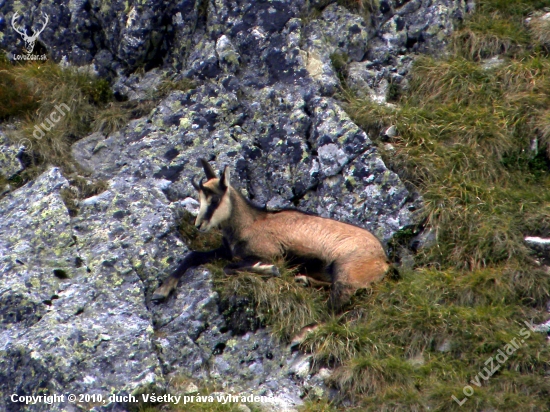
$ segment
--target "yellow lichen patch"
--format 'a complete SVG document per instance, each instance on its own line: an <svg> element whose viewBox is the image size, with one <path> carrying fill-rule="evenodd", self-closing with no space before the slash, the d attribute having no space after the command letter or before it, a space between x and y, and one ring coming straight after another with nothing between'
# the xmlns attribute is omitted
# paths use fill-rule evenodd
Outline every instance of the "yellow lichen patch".
<svg viewBox="0 0 550 412"><path fill-rule="evenodd" d="M312 78L319 79L323 74L323 63L318 53L314 52L309 52L307 55L307 61L306 68Z"/></svg>

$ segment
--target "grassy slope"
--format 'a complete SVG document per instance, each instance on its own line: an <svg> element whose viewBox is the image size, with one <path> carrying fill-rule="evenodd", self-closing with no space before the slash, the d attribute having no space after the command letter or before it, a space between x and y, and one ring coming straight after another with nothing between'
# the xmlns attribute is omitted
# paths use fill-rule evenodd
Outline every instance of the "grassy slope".
<svg viewBox="0 0 550 412"><path fill-rule="evenodd" d="M347 111L375 139L388 125L396 125L398 133L388 150L383 141L377 142L387 161L409 185L421 192L425 200L425 225L437 234L437 245L415 256L415 269L404 272L400 280L386 280L357 296L341 317L330 316L326 310L327 291L297 288L292 281L292 269L280 279L264 279L244 274L229 279L220 274L219 266L212 266L221 297L237 293L251 298L262 321L274 327L275 334L284 342L301 327L313 322L327 322L304 342L301 349L313 353L316 367L329 365L336 369L329 383L357 404L357 410L549 410L547 373L550 356L545 336L532 334L480 388L470 382L485 365L485 361L521 333L525 321L546 321L545 309L550 284L546 268L538 266L522 242L523 234L550 235L548 148L550 140L550 60L548 53L550 30L544 24L524 25L524 17L545 5L545 1L481 0L478 11L454 37L448 59L418 58L409 88L398 97L394 108L381 107L347 93ZM90 81L53 67L33 65L12 66L0 61L0 117L23 116L23 131L51 112L51 104L63 100L79 102L80 124L68 119L53 141L38 147L40 158L63 166L71 134L77 136L90 128L104 102L100 83L89 89ZM339 409L323 400L308 402L303 411L329 411ZM503 54L505 64L485 70L480 59ZM182 235L195 241L195 246L207 246L216 239L200 240L183 224ZM464 398L463 387L469 383L475 392L461 408L450 397ZM184 406L186 411L206 410L197 404ZM537 139L538 152L529 151L533 138ZM236 410L236 405L218 406L220 411ZM10 92L16 84L17 99ZM56 90L51 89L61 83L67 85ZM159 410L146 405L143 410Z"/></svg>
<svg viewBox="0 0 550 412"><path fill-rule="evenodd" d="M23 64L13 64L4 59L4 54L0 51L0 121L8 120L15 124L15 130L4 131L13 143L24 142L31 165L17 176L0 176L0 185L10 183L12 188L20 186L40 174L48 164L61 166L66 175L83 173L75 164L70 153L70 146L76 140L92 132L93 121L111 111L107 105L112 99L112 93L108 82L80 73L73 69L62 69L57 65L47 62ZM58 121L51 129L38 139L33 136L35 125L39 125L56 110L57 105L61 105L65 116L57 115Z"/></svg>

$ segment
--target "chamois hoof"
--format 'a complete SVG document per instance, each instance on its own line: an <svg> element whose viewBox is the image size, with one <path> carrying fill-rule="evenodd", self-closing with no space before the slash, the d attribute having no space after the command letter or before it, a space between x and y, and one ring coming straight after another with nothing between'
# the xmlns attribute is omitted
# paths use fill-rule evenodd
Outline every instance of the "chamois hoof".
<svg viewBox="0 0 550 412"><path fill-rule="evenodd" d="M255 273L276 277L280 277L280 273L278 267L274 265L264 264L260 262L258 262L249 269Z"/></svg>
<svg viewBox="0 0 550 412"><path fill-rule="evenodd" d="M299 275L294 277L294 281L304 287L308 287L310 284L308 277L304 275Z"/></svg>
<svg viewBox="0 0 550 412"><path fill-rule="evenodd" d="M167 299L171 292L176 288L177 284L177 280L168 279L168 280L163 283L160 287L156 289L151 298L152 301L156 301L158 302Z"/></svg>
<svg viewBox="0 0 550 412"><path fill-rule="evenodd" d="M169 295L169 292L167 293L159 288L154 292L152 297L151 298L152 301L157 301L157 302L165 300Z"/></svg>

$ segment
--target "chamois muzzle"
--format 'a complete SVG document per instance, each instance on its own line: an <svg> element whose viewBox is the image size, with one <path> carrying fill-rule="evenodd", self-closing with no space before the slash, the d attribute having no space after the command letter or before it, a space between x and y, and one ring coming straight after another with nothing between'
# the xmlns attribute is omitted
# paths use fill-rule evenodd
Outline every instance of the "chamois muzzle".
<svg viewBox="0 0 550 412"><path fill-rule="evenodd" d="M204 218L205 214L205 205L203 199L203 195L201 194L200 209L195 221L195 227L201 232L207 231L205 227L205 222ZM204 190L204 184L203 184L205 177L201 178L197 184L196 180L196 174L191 180L193 187L202 194Z"/></svg>

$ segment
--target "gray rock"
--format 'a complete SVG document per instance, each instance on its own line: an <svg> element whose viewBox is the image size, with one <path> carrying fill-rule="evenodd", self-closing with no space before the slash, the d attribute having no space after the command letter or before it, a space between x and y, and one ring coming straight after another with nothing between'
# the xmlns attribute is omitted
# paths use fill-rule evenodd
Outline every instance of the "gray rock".
<svg viewBox="0 0 550 412"><path fill-rule="evenodd" d="M367 86L383 103L390 83L405 87L411 59L406 53L439 49L466 8L464 2L418 0L407 2L383 0L370 22L331 1L281 1L211 0L207 4L192 0L136 4L46 0L37 5L26 0L0 2L0 47L19 54L22 40L6 23L18 9L22 26L35 27L43 11L51 20L39 39L55 61L90 68L113 79L117 93L131 100L149 99L165 77L190 78L197 85L193 90L169 92L150 112L107 137L96 132L72 145L73 158L95 178L109 181L107 191L79 201L77 216L70 216L59 192L70 185L53 167L35 181L2 197L0 206L0 397L16 392L31 395L47 390L51 393L125 394L166 390L169 379L181 375L215 380L228 392L273 396L276 401L265 410L294 410L305 393L326 396L324 381L330 372L309 373L308 359L273 340L267 327L234 335L218 309L219 299L212 286L212 275L202 267L188 272L169 301L158 305L150 302L151 293L189 251L177 236L176 217L184 209L196 212L196 194L189 180L202 171L196 159L203 156L219 169L230 164L234 185L258 205L276 208L291 206L368 228L386 243L394 233L414 223L415 202L396 174L387 169L370 137L355 125L332 97L341 84L330 59L334 52L346 58L348 82ZM13 149L1 149L0 174L18 173ZM311 6L326 7L318 19L301 19ZM95 410L126 410L124 402L116 402ZM71 410L69 405L41 406L29 410Z"/></svg>
<svg viewBox="0 0 550 412"><path fill-rule="evenodd" d="M391 125L390 127L386 129L384 133L387 137L392 138L396 137L397 135L397 129L395 125Z"/></svg>
<svg viewBox="0 0 550 412"><path fill-rule="evenodd" d="M190 37L196 26L198 16L196 0L184 0L176 3L161 1L150 2L136 5L118 1L107 3L95 0L89 1L44 1L37 5L31 1L23 0L14 5L13 1L0 2L0 20L10 23L15 10L21 16L18 21L18 26L36 29L41 27L44 13L49 16L49 23L40 35L39 40L55 60L59 61L64 57L74 65L95 64L101 75L112 74L121 70L133 70L141 66L150 67L163 59L170 49L178 56L185 55L188 51ZM4 22L3 34L0 38L0 47L14 54L22 54L22 37ZM181 66L181 62L173 62L174 67Z"/></svg>
<svg viewBox="0 0 550 412"><path fill-rule="evenodd" d="M127 97L129 101L140 101L154 98L157 90L166 74L157 69L153 69L143 74L139 73L134 73L128 76L122 75L118 76L112 88L114 92Z"/></svg>
<svg viewBox="0 0 550 412"><path fill-rule="evenodd" d="M37 394L44 389L52 393L95 393L107 397L115 387L118 393L130 393L138 388L153 387L164 388L164 379L157 355L152 344L153 332L151 317L144 303L144 283L138 276L140 257L156 253L156 246L146 243L162 232L163 217L157 217L159 205L150 194L142 197L127 184L114 181L113 191L94 202L83 205L79 216L72 221L58 191L69 185L55 167L35 181L7 195L0 203L2 232L7 234L0 243L0 295L3 299L0 332L0 373L2 385L0 392L5 395L13 393ZM132 236L125 230L125 224L136 217L141 217L138 235ZM69 404L43 405L35 406L33 410L61 410ZM121 212L122 203L132 202L135 207ZM165 218L171 219L170 211ZM29 364L23 369L20 364Z"/></svg>
<svg viewBox="0 0 550 412"><path fill-rule="evenodd" d="M20 147L19 147L8 141L7 137L3 133L0 129L0 176L3 176L5 178L9 178L15 175L23 169L23 167L17 155L21 152Z"/></svg>
<svg viewBox="0 0 550 412"><path fill-rule="evenodd" d="M236 71L240 63L240 57L229 39L226 35L221 35L218 39L216 43L216 51L220 64L226 72L233 73Z"/></svg>
<svg viewBox="0 0 550 412"><path fill-rule="evenodd" d="M550 261L550 238L544 238L533 236L529 236L524 239L527 246L534 251L537 256L542 259L545 264L548 264Z"/></svg>

